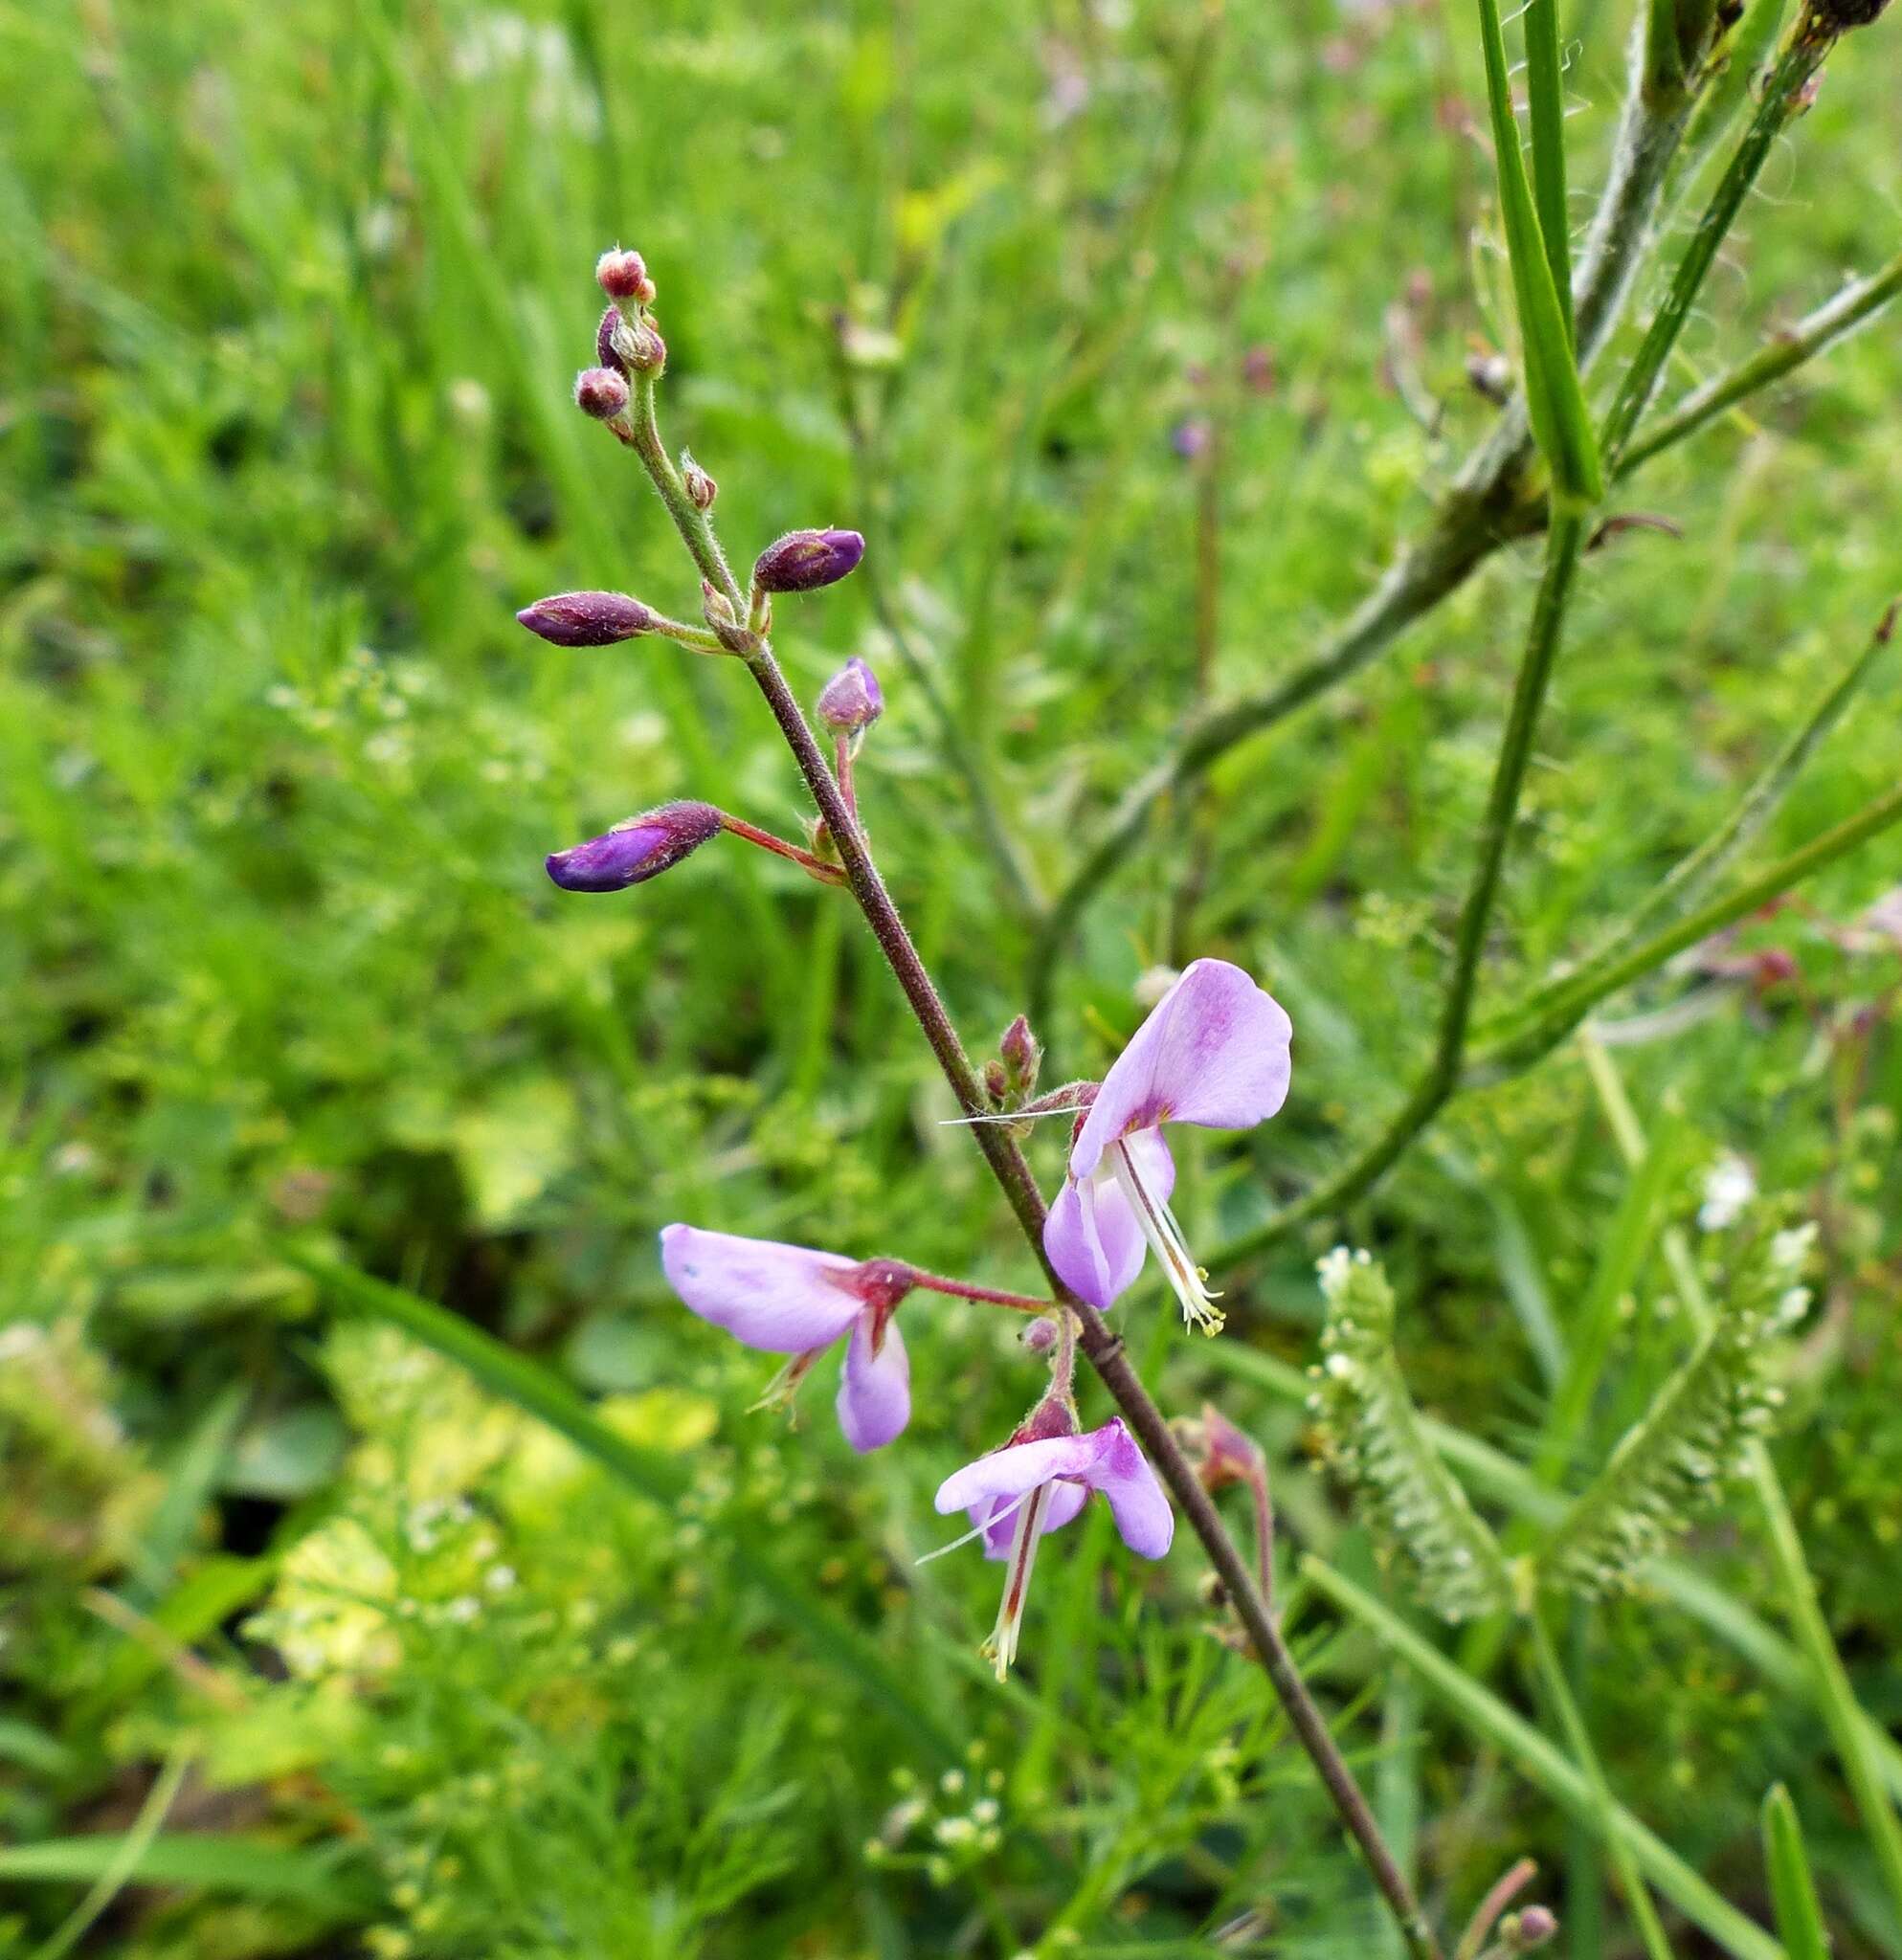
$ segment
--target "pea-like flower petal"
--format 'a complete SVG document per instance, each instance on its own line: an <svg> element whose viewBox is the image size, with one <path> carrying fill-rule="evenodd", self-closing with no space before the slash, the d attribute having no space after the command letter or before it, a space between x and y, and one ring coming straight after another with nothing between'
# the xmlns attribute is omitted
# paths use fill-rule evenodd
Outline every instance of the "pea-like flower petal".
<svg viewBox="0 0 1902 1960"><path fill-rule="evenodd" d="M869 1309L861 1312L852 1327L836 1404L840 1428L852 1448L861 1454L884 1446L902 1433L909 1420L910 1403L908 1356L895 1321L887 1321L878 1351L873 1353L875 1313Z"/></svg>
<svg viewBox="0 0 1902 1960"><path fill-rule="evenodd" d="M988 1503L1024 1498L1042 1485L1063 1480L1105 1494L1120 1534L1130 1548L1148 1558L1159 1558L1168 1550L1173 1535L1173 1514L1158 1480L1120 1417L1097 1429L1075 1437L1057 1437L1007 1446L963 1467L945 1481L936 1494L935 1506L940 1513L973 1509Z"/></svg>
<svg viewBox="0 0 1902 1960"><path fill-rule="evenodd" d="M701 1230L677 1222L661 1231L662 1266L669 1283L692 1311L757 1350L794 1354L826 1347L839 1338L864 1309L866 1302L844 1282L858 1268L857 1262L839 1256L780 1243ZM887 1346L896 1337L888 1329Z"/></svg>

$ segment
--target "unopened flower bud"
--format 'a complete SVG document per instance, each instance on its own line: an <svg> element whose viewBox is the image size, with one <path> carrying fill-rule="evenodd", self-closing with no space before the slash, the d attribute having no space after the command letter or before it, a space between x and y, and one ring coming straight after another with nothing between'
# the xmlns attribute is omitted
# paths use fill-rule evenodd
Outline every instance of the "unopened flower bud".
<svg viewBox="0 0 1902 1960"><path fill-rule="evenodd" d="M595 349L598 367L624 372L620 358L614 347L614 335L620 323L620 316L616 308L611 304L604 312L597 326Z"/></svg>
<svg viewBox="0 0 1902 1960"><path fill-rule="evenodd" d="M994 1103L1001 1105L1009 1094L1009 1080L1002 1062L995 1059L985 1062L983 1080L986 1092Z"/></svg>
<svg viewBox="0 0 1902 1960"><path fill-rule="evenodd" d="M680 467L688 497L696 508L704 512L711 508L716 499L718 486L714 479L683 449L682 453Z"/></svg>
<svg viewBox="0 0 1902 1960"><path fill-rule="evenodd" d="M659 616L638 599L616 592L585 590L551 595L517 612L518 623L553 645L567 647L586 647L609 645L655 631Z"/></svg>
<svg viewBox="0 0 1902 1960"><path fill-rule="evenodd" d="M1527 1952L1546 1944L1556 1934L1559 1926L1556 1918L1546 1906L1533 1904L1502 1920L1499 1928L1501 1944L1511 1953Z"/></svg>
<svg viewBox="0 0 1902 1960"><path fill-rule="evenodd" d="M1005 1031L1000 1042L1000 1055L1014 1092L1026 1096L1034 1091L1041 1069L1041 1048L1031 1031L1026 1017L1020 1013Z"/></svg>
<svg viewBox="0 0 1902 1960"><path fill-rule="evenodd" d="M767 592L803 591L825 587L843 579L861 563L865 544L861 534L849 530L828 529L790 531L765 549L755 563L753 576L758 586Z"/></svg>
<svg viewBox="0 0 1902 1960"><path fill-rule="evenodd" d="M1040 1354L1049 1351L1057 1343L1059 1331L1055 1322L1047 1318L1037 1318L1025 1327L1020 1337L1022 1346L1033 1353Z"/></svg>
<svg viewBox="0 0 1902 1960"><path fill-rule="evenodd" d="M705 803L683 801L661 806L627 820L602 835L548 857L546 863L549 879L566 890L588 893L615 892L646 880L667 870L717 835L724 825L721 812Z"/></svg>
<svg viewBox="0 0 1902 1960"><path fill-rule="evenodd" d="M658 329L639 316L632 317L618 312L609 331L611 348L628 373L660 373L665 369L666 345Z"/></svg>
<svg viewBox="0 0 1902 1960"><path fill-rule="evenodd" d="M747 653L753 642L744 624L739 620L730 600L708 580L702 579L703 617L728 652Z"/></svg>
<svg viewBox="0 0 1902 1960"><path fill-rule="evenodd" d="M834 732L855 734L870 726L884 712L883 691L871 668L863 659L854 656L829 679L818 696L817 706L818 718Z"/></svg>
<svg viewBox="0 0 1902 1960"><path fill-rule="evenodd" d="M573 393L576 406L589 417L605 422L612 421L626 411L631 400L627 379L614 368L597 367L582 370L576 377Z"/></svg>
<svg viewBox="0 0 1902 1960"><path fill-rule="evenodd" d="M656 288L648 274L641 255L636 251L615 249L602 254L597 262L595 275L600 287L611 299L620 301L633 301L637 307L651 304L656 297Z"/></svg>

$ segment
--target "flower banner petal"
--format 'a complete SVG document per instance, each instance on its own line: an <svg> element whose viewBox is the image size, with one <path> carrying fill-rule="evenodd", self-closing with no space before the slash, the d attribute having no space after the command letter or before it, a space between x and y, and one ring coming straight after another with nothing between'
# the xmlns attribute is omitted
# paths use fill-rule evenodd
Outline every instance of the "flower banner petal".
<svg viewBox="0 0 1902 1960"><path fill-rule="evenodd" d="M733 1334L746 1346L771 1352L798 1353L831 1345L863 1308L864 1302L839 1281L856 1269L857 1261L799 1247L697 1229L676 1222L660 1232L662 1265L669 1283L694 1314Z"/></svg>

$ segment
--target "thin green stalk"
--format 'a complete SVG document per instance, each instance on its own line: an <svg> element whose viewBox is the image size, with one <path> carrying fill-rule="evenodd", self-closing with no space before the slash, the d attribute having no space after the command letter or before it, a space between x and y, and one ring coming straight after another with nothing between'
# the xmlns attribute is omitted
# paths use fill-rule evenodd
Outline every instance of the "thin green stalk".
<svg viewBox="0 0 1902 1960"><path fill-rule="evenodd" d="M1838 725L1893 635L1897 608L1891 603L1863 650L1824 693L1802 724L1783 744L1716 830L1678 863L1564 979L1570 986L1604 967L1631 945L1654 919L1677 912L1707 890L1718 874L1760 835L1815 750Z"/></svg>
<svg viewBox="0 0 1902 1960"><path fill-rule="evenodd" d="M1522 17L1527 71L1533 198L1547 259L1569 342L1577 346L1569 236L1570 226L1564 138L1563 84L1556 0L1531 0Z"/></svg>
<svg viewBox="0 0 1902 1960"><path fill-rule="evenodd" d="M1751 1664L1779 1692L1799 1696L1809 1686L1809 1666L1802 1653L1749 1610L1679 1559L1662 1558L1644 1569L1644 1583L1705 1628ZM1570 1500L1539 1481L1520 1462L1459 1429L1422 1414L1421 1430L1468 1484L1525 1518L1549 1528L1563 1517ZM1314 1384L1301 1369L1236 1342L1223 1341L1197 1349L1197 1361L1261 1388L1284 1401L1306 1406ZM1886 1789L1902 1803L1902 1748L1873 1718L1857 1710L1857 1725Z"/></svg>
<svg viewBox="0 0 1902 1960"><path fill-rule="evenodd" d="M1834 35L1814 27L1813 16L1805 14L1777 60L1758 108L1689 241L1645 336L1626 370L1599 436L1603 463L1614 474L1637 423L1648 403L1717 255L1777 139L1800 105L1804 91L1833 44Z"/></svg>
<svg viewBox="0 0 1902 1960"><path fill-rule="evenodd" d="M1405 1103L1379 1136L1336 1175L1258 1229L1222 1248L1228 1261L1256 1252L1302 1219L1333 1211L1374 1184L1433 1119L1459 1084L1482 954L1531 757L1536 726L1557 652L1587 525L1583 513L1556 510L1548 533L1545 567L1500 748L1480 838L1479 855L1458 924L1454 953L1432 1061Z"/></svg>
<svg viewBox="0 0 1902 1960"><path fill-rule="evenodd" d="M1902 291L1902 253L1873 274L1851 283L1791 327L1776 333L1762 348L1731 370L1699 387L1625 446L1613 474L1620 480L1662 452L1688 438L1739 402L1782 378L1814 356L1869 322Z"/></svg>
<svg viewBox="0 0 1902 1960"><path fill-rule="evenodd" d="M1388 1650L1411 1668L1469 1729L1510 1760L1522 1775L1572 1815L1597 1827L1600 1814L1588 1779L1552 1742L1381 1602L1314 1556L1306 1555L1298 1570L1316 1591L1376 1636ZM1607 1821L1652 1885L1737 1960L1788 1960L1780 1944L1725 1900L1638 1818L1613 1802Z"/></svg>
<svg viewBox="0 0 1902 1960"><path fill-rule="evenodd" d="M1760 1813L1765 1860L1779 1928L1793 1960L1829 1960L1830 1943L1815 1890L1798 1815L1787 1789L1779 1783L1767 1791Z"/></svg>
<svg viewBox="0 0 1902 1960"><path fill-rule="evenodd" d="M175 1751L155 1779L134 1821L107 1864L74 1911L34 1952L30 1960L60 1960L78 1945L132 1877L162 1827L177 1797L190 1766L188 1754L182 1749Z"/></svg>
<svg viewBox="0 0 1902 1960"><path fill-rule="evenodd" d="M1530 1065L1569 1035L1599 1002L1660 968L1673 956L1754 912L1873 836L1902 820L1902 786L1898 786L1842 822L1732 890L1590 973L1563 979L1538 991L1500 1019L1507 1032L1469 1054L1468 1067L1475 1080L1489 1080Z"/></svg>
<svg viewBox="0 0 1902 1960"><path fill-rule="evenodd" d="M1615 1822L1615 1799L1540 1611L1535 1609L1526 1616L1531 1647L1542 1683L1559 1717L1573 1754L1585 1772L1594 1807L1596 1828L1611 1857L1629 1910L1651 1960L1675 1960L1630 1846Z"/></svg>
<svg viewBox="0 0 1902 1960"><path fill-rule="evenodd" d="M1746 1455L1747 1474L1763 1515L1771 1553L1785 1609L1807 1664L1817 1706L1828 1728L1898 1920L1902 1920L1902 1821L1884 1788L1884 1769L1824 1615L1788 1502L1768 1449L1760 1439L1752 1441ZM1633 1166L1641 1166L1649 1149L1610 1055L1588 1036L1582 1043L1622 1155ZM1689 1317L1700 1336L1712 1325L1714 1313L1685 1234L1673 1226L1665 1236L1666 1255Z"/></svg>
<svg viewBox="0 0 1902 1960"><path fill-rule="evenodd" d="M696 505L660 435L656 412L656 375L651 371L638 371L632 378L632 444L704 578L729 601L738 619L746 616L747 599L727 564L706 512Z"/></svg>

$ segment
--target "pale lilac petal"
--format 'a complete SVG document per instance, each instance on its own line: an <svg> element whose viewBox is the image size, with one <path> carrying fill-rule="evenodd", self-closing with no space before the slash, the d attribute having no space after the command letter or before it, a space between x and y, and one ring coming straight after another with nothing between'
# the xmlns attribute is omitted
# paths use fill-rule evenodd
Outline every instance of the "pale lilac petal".
<svg viewBox="0 0 1902 1960"><path fill-rule="evenodd" d="M797 1353L828 1346L841 1334L862 1309L865 1303L838 1281L855 1270L856 1262L838 1256L798 1247L698 1229L676 1223L661 1230L662 1267L669 1282L693 1313L731 1333L748 1347L772 1352Z"/></svg>
<svg viewBox="0 0 1902 1960"><path fill-rule="evenodd" d="M942 1483L933 1502L941 1515L980 1505L987 1500L1012 1500L1059 1476L1086 1478L1096 1463L1097 1448L1092 1437L1057 1437L1006 1446L960 1468Z"/></svg>
<svg viewBox="0 0 1902 1960"><path fill-rule="evenodd" d="M1067 1181L1047 1215L1044 1248L1060 1277L1090 1303L1106 1311L1137 1278L1144 1262L1146 1240L1128 1197L1108 1175ZM1142 1180L1159 1203L1166 1203L1174 1186L1175 1167L1166 1143L1158 1130L1150 1129L1130 1137L1126 1143Z"/></svg>
<svg viewBox="0 0 1902 1960"><path fill-rule="evenodd" d="M1092 1464L1083 1473L1086 1481L1107 1497L1120 1535L1130 1549L1147 1558L1158 1559L1168 1551L1173 1538L1174 1521L1172 1509L1158 1478L1120 1418L1116 1418L1079 1439L1092 1446Z"/></svg>
<svg viewBox="0 0 1902 1960"><path fill-rule="evenodd" d="M871 1347L872 1311L864 1310L855 1322L844 1363L836 1406L841 1429L853 1449L862 1454L885 1445L902 1433L909 1419L910 1402L908 1358L895 1320L887 1320L882 1349L874 1356Z"/></svg>
<svg viewBox="0 0 1902 1960"><path fill-rule="evenodd" d="M1002 1561L1008 1554L1018 1514L1016 1507L1006 1510L1003 1500L989 1500L983 1504L972 1507L969 1514L973 1528L983 1527L986 1557ZM1050 1484L1040 1525L1040 1535L1044 1535L1071 1522L1082 1510L1092 1493L1083 1482L1060 1481Z"/></svg>
<svg viewBox="0 0 1902 1960"><path fill-rule="evenodd" d="M1193 963L1147 1019L1105 1077L1072 1150L1069 1169L1074 1179L1093 1173L1109 1143L1130 1132L1174 1120L1218 1128L1246 1128L1275 1114L1285 1100L1289 1082L1291 1024L1285 1011L1241 969L1227 962L1206 959Z"/></svg>

